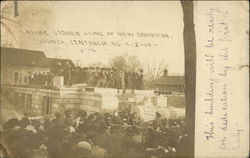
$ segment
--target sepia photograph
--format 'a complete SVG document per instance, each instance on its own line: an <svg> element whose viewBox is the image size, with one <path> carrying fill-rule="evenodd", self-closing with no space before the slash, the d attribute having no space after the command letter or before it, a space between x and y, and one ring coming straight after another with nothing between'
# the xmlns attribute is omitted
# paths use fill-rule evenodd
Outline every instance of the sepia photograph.
<svg viewBox="0 0 250 158"><path fill-rule="evenodd" d="M1 6L1 103L1 122L3 133L3 142L1 142L1 151L9 157L18 158L126 158L153 158L180 157L188 147L185 117L185 87L182 7L180 2L103 2L37 1L31 2L27 1L11 2L5 1Z"/></svg>
<svg viewBox="0 0 250 158"><path fill-rule="evenodd" d="M206 91L207 87L196 85L196 58L204 62L208 69L203 68L202 62L198 63L199 71L209 74L218 71L217 61L212 54L217 51L210 48L228 44L217 44L222 41L231 41L229 13L216 9L207 7L209 3L176 1L28 1L14 1L1 1L1 82L0 115L0 158L190 158L195 157L195 147L201 147L203 152L207 146L196 146L196 141L203 142L202 138L209 143L218 138L216 121L210 121L217 109L215 105L217 90L216 84L222 83L234 65L226 65L222 71L218 73L220 77L211 77L203 78L198 75L199 82L207 83L211 91ZM225 132L229 131L230 117L226 107L228 103L224 101L223 114L217 118L223 121L223 126L218 127ZM213 145L217 150L222 151L226 150L228 137L218 134L223 140L219 139L220 145ZM230 47L221 47L224 59L230 56ZM227 84L224 89L223 97L227 98ZM246 131L236 128L238 132L244 135ZM199 114L195 109L197 101L199 106ZM219 36L221 31L225 34L223 38ZM203 126L197 122L196 117L201 121ZM198 86L199 94L195 93ZM196 154L200 157L209 156ZM208 53L203 56L202 51ZM210 6L223 6L215 4ZM218 37L213 34L218 33Z"/></svg>

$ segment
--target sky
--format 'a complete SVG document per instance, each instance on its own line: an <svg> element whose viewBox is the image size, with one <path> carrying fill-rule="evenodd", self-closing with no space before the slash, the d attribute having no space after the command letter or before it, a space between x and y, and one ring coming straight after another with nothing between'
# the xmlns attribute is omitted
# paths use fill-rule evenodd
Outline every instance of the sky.
<svg viewBox="0 0 250 158"><path fill-rule="evenodd" d="M167 67L170 74L184 75L184 59L183 32L183 17L181 5L179 1L163 1L153 2L131 1L110 2L106 1L95 1L91 2L87 1L30 1L18 1L19 14L18 18L13 16L13 2L6 2L3 16L16 21L20 24L5 20L3 20L9 27L14 34L17 41L15 41L11 35L2 28L1 42L2 46L10 45L18 48L44 51L48 57L66 58L71 60L75 63L84 66L95 63L100 63L107 65L114 56L120 56L126 54L129 56L137 56L143 65L164 63ZM96 46L88 44L80 44L76 41L95 42L105 43L108 45ZM61 34L57 32L73 32L77 35L69 35ZM120 36L117 32L130 33L131 36ZM103 36L98 36L92 32L99 32ZM145 37L138 37L145 34L150 35ZM114 34L108 36L107 32L111 32ZM38 34L37 31L41 31L45 34ZM51 44L52 39L57 44Z"/></svg>

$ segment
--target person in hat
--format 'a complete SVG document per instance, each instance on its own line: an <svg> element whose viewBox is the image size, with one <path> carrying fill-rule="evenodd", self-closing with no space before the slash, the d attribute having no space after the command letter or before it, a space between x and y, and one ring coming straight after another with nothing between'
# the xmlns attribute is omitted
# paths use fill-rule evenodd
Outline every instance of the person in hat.
<svg viewBox="0 0 250 158"><path fill-rule="evenodd" d="M30 121L26 116L22 118L19 122L19 126L24 129L25 128L29 125L30 125Z"/></svg>
<svg viewBox="0 0 250 158"><path fill-rule="evenodd" d="M96 117L96 118L92 124L92 129L95 135L93 139L97 145L101 147L105 147L105 140L107 136L106 129L107 131L107 125L104 119L104 114L100 113L98 113Z"/></svg>
<svg viewBox="0 0 250 158"><path fill-rule="evenodd" d="M105 68L101 68L97 75L97 81L98 79L96 86L97 87L104 87L104 86L106 83L106 77L105 72Z"/></svg>
<svg viewBox="0 0 250 158"><path fill-rule="evenodd" d="M70 118L71 114L70 110L65 110L67 111L64 111L65 118Z"/></svg>
<svg viewBox="0 0 250 158"><path fill-rule="evenodd" d="M51 125L51 118L50 117L45 115L44 118L42 126L45 132L46 131L48 130L48 129Z"/></svg>
<svg viewBox="0 0 250 158"><path fill-rule="evenodd" d="M76 130L78 133L82 132L86 130L87 113L86 111L80 111L77 113L77 117L75 121L75 126L74 126Z"/></svg>
<svg viewBox="0 0 250 158"><path fill-rule="evenodd" d="M93 143L93 148L91 154L91 158L108 158L108 154L107 150L103 147L99 145L99 141L98 143L94 138Z"/></svg>
<svg viewBox="0 0 250 158"><path fill-rule="evenodd" d="M91 83L92 81L92 86L96 86L98 82L99 79L100 67L97 66L96 68L95 66L92 76L93 77Z"/></svg>
<svg viewBox="0 0 250 158"><path fill-rule="evenodd" d="M163 127L162 119L161 118L161 114L158 112L156 112L156 116L153 122L153 125L154 129L158 131L162 129Z"/></svg>
<svg viewBox="0 0 250 158"><path fill-rule="evenodd" d="M12 118L10 119L3 125L3 129L6 131L14 129L15 127L19 125L19 120L16 118Z"/></svg>
<svg viewBox="0 0 250 158"><path fill-rule="evenodd" d="M54 118L52 119L51 123L58 124L62 124L62 118L60 113L59 112L55 112L54 114Z"/></svg>
<svg viewBox="0 0 250 158"><path fill-rule="evenodd" d="M81 78L83 83L87 83L88 81L88 69L89 68L85 67L81 70L80 77L81 75L80 79Z"/></svg>
<svg viewBox="0 0 250 158"><path fill-rule="evenodd" d="M74 127L76 131L75 141L82 141L87 139L87 134L88 124L87 115L86 111L79 111L77 115L77 119L76 117L74 124Z"/></svg>
<svg viewBox="0 0 250 158"><path fill-rule="evenodd" d="M50 118L46 117L45 119L44 126L45 132L45 136L48 138L45 144L47 146L48 158L61 158L62 152L62 143L63 133L63 122L60 117L61 122L60 120L59 122L59 115L55 114L56 116L56 117L53 122L48 119ZM45 124L46 122L46 126Z"/></svg>
<svg viewBox="0 0 250 158"><path fill-rule="evenodd" d="M108 88L109 88L111 80L111 72L110 68L106 68L105 71L105 87Z"/></svg>
<svg viewBox="0 0 250 158"><path fill-rule="evenodd" d="M71 148L73 144L72 139L75 135L75 130L73 126L73 122L71 112L68 110L67 110L64 112L65 116L63 123L63 134L61 140L62 138L62 156L66 158L68 158L71 153L72 152L68 149L72 149Z"/></svg>
<svg viewBox="0 0 250 158"><path fill-rule="evenodd" d="M105 145L108 152L110 158L117 158L122 156L123 155L124 155L123 151L121 147L122 141L122 139L124 136L125 135L122 129L123 122L119 117L115 117L111 120L113 121L110 123L111 128L111 132L110 135L107 136Z"/></svg>
<svg viewBox="0 0 250 158"><path fill-rule="evenodd" d="M17 140L17 133L16 131L20 129L19 124L19 120L16 118L11 118L13 119L9 119L3 126L3 131L1 131L1 136L0 143L3 143L5 148L9 150L9 153L8 153L10 157L15 157L19 156L20 152L21 152L19 144L21 142L16 142Z"/></svg>
<svg viewBox="0 0 250 158"><path fill-rule="evenodd" d="M63 122L64 124L68 124L73 125L73 121L72 117L71 112L70 110L66 110L64 113L64 118Z"/></svg>
<svg viewBox="0 0 250 158"><path fill-rule="evenodd" d="M110 75L109 79L110 77L110 82L109 87L114 88L115 88L116 78L116 74L115 76L116 72L116 69L115 68L111 68L109 73Z"/></svg>
<svg viewBox="0 0 250 158"><path fill-rule="evenodd" d="M16 140L15 145L20 147L17 150L17 151L21 158L28 157L29 154L30 156L31 150L33 147L33 142L29 141L33 139L33 128L30 127L30 121L25 115L19 122L20 130L19 128L16 132Z"/></svg>
<svg viewBox="0 0 250 158"><path fill-rule="evenodd" d="M143 89L144 84L143 86L144 82L143 84L143 69L139 69L141 70L138 72L137 80L138 84L138 89L141 89L139 90Z"/></svg>
<svg viewBox="0 0 250 158"><path fill-rule="evenodd" d="M33 137L33 139L29 141L33 142L33 148L38 149L43 143L44 145L45 140L44 142L45 139L44 132L45 131L41 130L40 125L41 127L41 122L38 120L33 120L32 119L31 124L34 128L35 130L35 132L32 137Z"/></svg>
<svg viewBox="0 0 250 158"><path fill-rule="evenodd" d="M95 71L93 67L90 67L89 71L88 72L88 84L89 86L93 86L94 80L94 75Z"/></svg>
<svg viewBox="0 0 250 158"><path fill-rule="evenodd" d="M131 126L125 130L126 132L125 136L122 138L122 142L121 147L123 151L123 153L125 153L127 154L124 154L124 158L139 158L143 157L142 150L141 146L142 148L141 142L138 138L138 137L140 134L140 132L139 127Z"/></svg>

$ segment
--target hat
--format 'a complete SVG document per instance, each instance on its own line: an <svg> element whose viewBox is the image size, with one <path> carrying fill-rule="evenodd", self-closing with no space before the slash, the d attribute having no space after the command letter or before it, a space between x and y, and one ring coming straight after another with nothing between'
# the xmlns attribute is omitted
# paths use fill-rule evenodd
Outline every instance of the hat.
<svg viewBox="0 0 250 158"><path fill-rule="evenodd" d="M61 114L59 112L55 112L55 116L56 118L60 118L61 116Z"/></svg>
<svg viewBox="0 0 250 158"><path fill-rule="evenodd" d="M85 149L83 150L91 151L92 149L91 145L89 145L91 144L85 141L82 141L80 142L76 145L76 148Z"/></svg>
<svg viewBox="0 0 250 158"><path fill-rule="evenodd" d="M27 117L23 117L20 121L19 123L20 127L24 128L28 126L29 124L30 126L30 122L28 118Z"/></svg>
<svg viewBox="0 0 250 158"><path fill-rule="evenodd" d="M160 116L162 115L158 112L156 112L156 116Z"/></svg>
<svg viewBox="0 0 250 158"><path fill-rule="evenodd" d="M116 117L115 117L111 120L113 121L109 124L112 126L122 126L123 122L120 118Z"/></svg>
<svg viewBox="0 0 250 158"><path fill-rule="evenodd" d="M63 113L66 115L70 115L72 113L68 110L67 110Z"/></svg>
<svg viewBox="0 0 250 158"><path fill-rule="evenodd" d="M137 134L141 132L141 127L137 125L134 125L133 128L134 133L138 133Z"/></svg>
<svg viewBox="0 0 250 158"><path fill-rule="evenodd" d="M86 117L87 116L87 112L85 111L79 111L77 115L79 116L77 117Z"/></svg>
<svg viewBox="0 0 250 158"><path fill-rule="evenodd" d="M126 128L125 131L125 132L129 134L133 133L133 128L130 126Z"/></svg>
<svg viewBox="0 0 250 158"><path fill-rule="evenodd" d="M17 118L14 118L10 119L5 123L4 128L6 128L6 130L12 129L18 125L19 121Z"/></svg>
<svg viewBox="0 0 250 158"><path fill-rule="evenodd" d="M38 128L41 124L40 121L36 120L32 120L31 122L32 126L37 126Z"/></svg>

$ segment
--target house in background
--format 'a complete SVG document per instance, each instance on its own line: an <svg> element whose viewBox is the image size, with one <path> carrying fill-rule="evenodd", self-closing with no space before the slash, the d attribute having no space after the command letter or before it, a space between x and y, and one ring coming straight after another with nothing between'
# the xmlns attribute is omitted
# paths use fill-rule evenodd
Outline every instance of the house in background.
<svg viewBox="0 0 250 158"><path fill-rule="evenodd" d="M1 47L0 56L1 54L1 85L12 84L10 85L17 84L23 84L24 82L24 77L29 75L31 72L31 74L38 73L44 73L50 72L50 67L47 59L43 51L26 50L22 49L10 48Z"/></svg>
<svg viewBox="0 0 250 158"><path fill-rule="evenodd" d="M169 76L167 72L167 70L165 70L164 73L164 75L160 78L154 81L153 82L153 88L158 91L161 92L178 93L184 93L184 89L185 77L183 76Z"/></svg>

